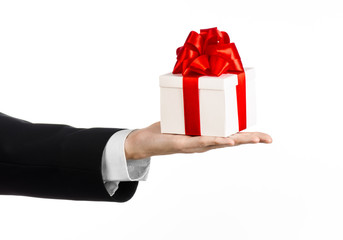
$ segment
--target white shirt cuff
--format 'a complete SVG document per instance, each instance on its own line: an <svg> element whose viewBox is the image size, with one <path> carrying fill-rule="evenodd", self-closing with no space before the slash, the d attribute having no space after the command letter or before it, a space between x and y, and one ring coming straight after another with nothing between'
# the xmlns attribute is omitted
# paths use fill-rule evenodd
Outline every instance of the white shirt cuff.
<svg viewBox="0 0 343 240"><path fill-rule="evenodd" d="M102 157L102 175L105 186L109 194L112 196L118 188L119 181L144 181L147 179L148 173L150 166L150 158L148 158L137 160L127 160L125 156L125 151L124 147L125 141L127 137L133 130L121 130L112 135L105 146L104 151Z"/></svg>

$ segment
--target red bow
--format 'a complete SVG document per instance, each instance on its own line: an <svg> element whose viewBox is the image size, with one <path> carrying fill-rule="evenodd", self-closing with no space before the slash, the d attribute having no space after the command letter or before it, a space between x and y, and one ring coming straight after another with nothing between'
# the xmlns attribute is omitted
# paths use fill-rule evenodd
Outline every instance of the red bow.
<svg viewBox="0 0 343 240"><path fill-rule="evenodd" d="M183 76L200 75L219 76L224 73L240 72L244 71L240 56L234 43L230 43L230 38L226 32L217 30L217 28L212 28L208 29L200 30L200 34L194 31L191 31L184 45L177 49L177 61L174 68L173 73L182 73Z"/></svg>
<svg viewBox="0 0 343 240"><path fill-rule="evenodd" d="M237 74L238 78L238 85L236 86L239 129L240 131L246 128L246 100L245 77L244 69L238 52L234 43L230 43L230 38L226 32L220 31L215 28L201 30L199 34L193 31L188 36L184 45L177 49L177 61L174 68L173 73L182 73L183 77L183 91L185 126L185 135L201 135L199 101L198 77L203 75L214 76L219 76L224 73L230 73Z"/></svg>

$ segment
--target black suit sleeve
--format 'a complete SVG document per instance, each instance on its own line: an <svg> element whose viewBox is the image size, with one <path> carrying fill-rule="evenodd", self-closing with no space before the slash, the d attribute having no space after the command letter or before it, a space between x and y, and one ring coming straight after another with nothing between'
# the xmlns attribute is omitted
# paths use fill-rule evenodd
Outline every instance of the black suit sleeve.
<svg viewBox="0 0 343 240"><path fill-rule="evenodd" d="M113 197L109 195L104 186L101 171L101 163L103 150L108 140L113 134L122 129L100 128L82 129L65 125L47 124L35 124L8 116L0 112L0 194L15 195L60 199L82 200L123 202L129 200L134 194L137 188L138 182L121 182L118 189Z"/></svg>

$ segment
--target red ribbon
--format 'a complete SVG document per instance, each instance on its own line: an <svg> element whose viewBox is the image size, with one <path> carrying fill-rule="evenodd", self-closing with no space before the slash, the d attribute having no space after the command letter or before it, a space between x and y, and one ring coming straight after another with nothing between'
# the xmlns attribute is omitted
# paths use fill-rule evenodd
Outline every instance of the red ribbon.
<svg viewBox="0 0 343 240"><path fill-rule="evenodd" d="M183 91L184 103L185 125L185 135L201 135L200 124L199 94L198 81L199 77L204 75L211 76L219 76L224 73L228 73L237 74L238 80L238 85L236 86L239 130L240 131L246 128L246 92L245 75L243 66L237 49L234 43L230 43L230 38L226 32L217 30L217 28L206 29L200 30L200 35L196 32L192 31L187 38L185 44L177 49L177 61L174 68L173 73L182 73L183 77Z"/></svg>

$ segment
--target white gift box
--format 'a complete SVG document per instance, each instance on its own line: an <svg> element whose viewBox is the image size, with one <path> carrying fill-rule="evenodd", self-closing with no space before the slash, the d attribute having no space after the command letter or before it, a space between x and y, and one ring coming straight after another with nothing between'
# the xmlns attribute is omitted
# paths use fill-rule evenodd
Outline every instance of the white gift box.
<svg viewBox="0 0 343 240"><path fill-rule="evenodd" d="M217 136L226 137L239 131L237 105L236 86L238 83L237 74L223 74L220 77L206 76L199 77L199 87L200 123L201 135L206 136ZM160 89L161 133L185 134L184 104L183 101L183 75L169 73L164 75L160 76ZM248 128L256 123L256 95L254 78L255 74L253 68L245 68L246 88L246 113L247 117L246 122Z"/></svg>

